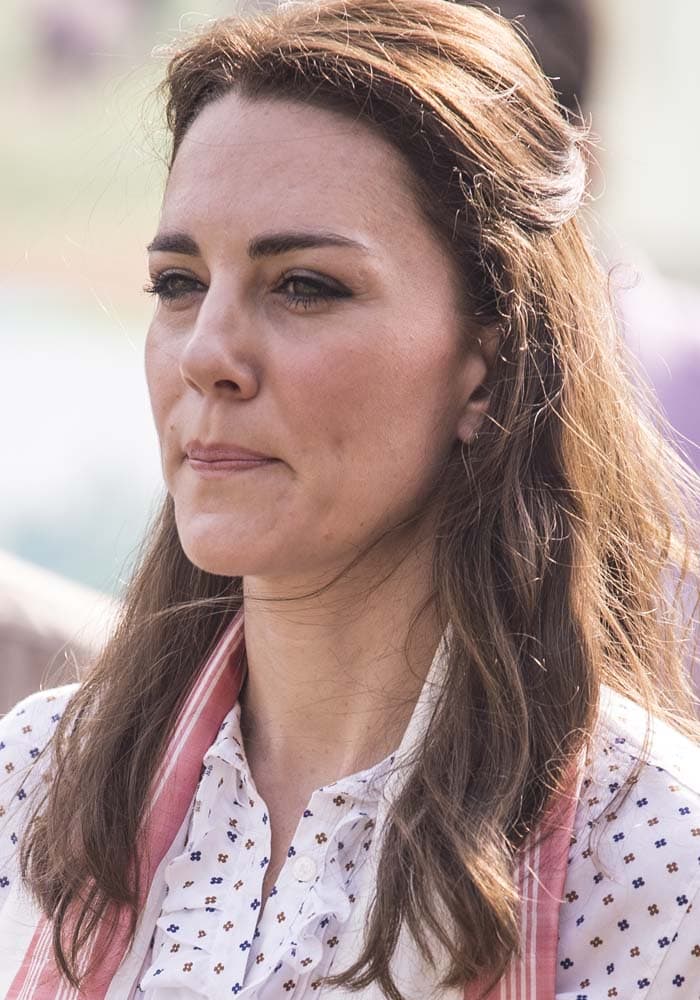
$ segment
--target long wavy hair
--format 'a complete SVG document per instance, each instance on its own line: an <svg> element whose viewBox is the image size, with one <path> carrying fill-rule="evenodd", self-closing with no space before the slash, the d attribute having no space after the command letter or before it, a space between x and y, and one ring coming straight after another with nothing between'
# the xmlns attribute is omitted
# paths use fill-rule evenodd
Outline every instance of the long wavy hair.
<svg viewBox="0 0 700 1000"><path fill-rule="evenodd" d="M405 158L418 204L454 259L474 326L499 330L500 343L488 380L489 418L469 446L456 447L436 488L438 519L434 551L434 599L442 627L450 624L445 685L404 789L390 812L381 846L375 897L360 956L329 981L360 990L375 981L391 1000L401 1000L390 965L403 926L428 961L445 954L444 987L467 983L484 973L498 976L518 947L518 899L513 859L594 728L601 685L607 685L696 736L687 677L688 599L695 607L697 487L629 364L615 326L606 282L583 231L578 211L584 194L583 131L566 120L529 50L506 21L483 10L436 0L332 0L285 6L272 15L214 21L172 54L164 86L173 159L187 130L203 107L232 91L250 98L294 100L331 109L368 124ZM204 658L242 603L242 580L207 574L187 561L178 537L171 498L167 498L143 548L115 632L68 706L51 746L53 780L33 816L22 845L22 868L29 887L53 921L55 954L62 972L75 986L81 979L81 958L100 921L116 906L127 907L136 926L138 889L135 853L149 788L176 717Z"/></svg>

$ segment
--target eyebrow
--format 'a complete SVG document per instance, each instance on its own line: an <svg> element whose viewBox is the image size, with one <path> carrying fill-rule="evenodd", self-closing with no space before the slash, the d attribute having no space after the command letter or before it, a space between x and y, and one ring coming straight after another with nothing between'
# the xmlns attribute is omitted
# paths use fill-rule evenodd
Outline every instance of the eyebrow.
<svg viewBox="0 0 700 1000"><path fill-rule="evenodd" d="M296 250L328 246L346 247L359 250L367 254L371 252L365 244L342 235L330 232L297 231L262 234L250 240L247 247L248 256L252 260L286 253ZM157 235L147 247L148 252L169 252L192 256L201 256L201 251L196 241L185 232L165 232Z"/></svg>

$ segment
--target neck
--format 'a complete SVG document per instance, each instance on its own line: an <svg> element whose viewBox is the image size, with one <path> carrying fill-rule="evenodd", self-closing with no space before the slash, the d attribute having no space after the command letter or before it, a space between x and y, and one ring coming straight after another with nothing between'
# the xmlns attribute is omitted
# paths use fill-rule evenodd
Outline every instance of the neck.
<svg viewBox="0 0 700 1000"><path fill-rule="evenodd" d="M245 629L248 675L241 697L243 733L251 769L281 775L299 774L314 788L372 765L397 748L426 677L441 635L431 599L431 555L426 546L414 546L390 573L379 576L378 567L357 567L321 592L302 597L298 580L293 588L246 577L244 592ZM420 611L420 621L412 632L411 624Z"/></svg>

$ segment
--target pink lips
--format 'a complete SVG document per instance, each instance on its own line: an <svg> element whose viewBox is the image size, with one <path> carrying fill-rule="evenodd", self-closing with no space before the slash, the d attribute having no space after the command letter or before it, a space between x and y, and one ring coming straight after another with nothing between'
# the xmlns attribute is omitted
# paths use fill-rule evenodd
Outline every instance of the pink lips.
<svg viewBox="0 0 700 1000"><path fill-rule="evenodd" d="M270 456L247 449L241 446L215 443L206 445L196 440L187 444L186 453L190 467L195 471L207 477L224 474L236 471L247 471L278 461Z"/></svg>

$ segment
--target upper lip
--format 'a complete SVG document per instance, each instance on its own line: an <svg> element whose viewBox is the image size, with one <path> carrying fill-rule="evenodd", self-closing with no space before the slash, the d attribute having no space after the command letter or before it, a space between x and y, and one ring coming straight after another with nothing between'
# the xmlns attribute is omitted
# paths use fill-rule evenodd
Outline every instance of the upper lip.
<svg viewBox="0 0 700 1000"><path fill-rule="evenodd" d="M193 440L186 445L187 458L205 462L270 460L272 456L257 452L234 443L224 444L216 442L205 444L198 440Z"/></svg>

